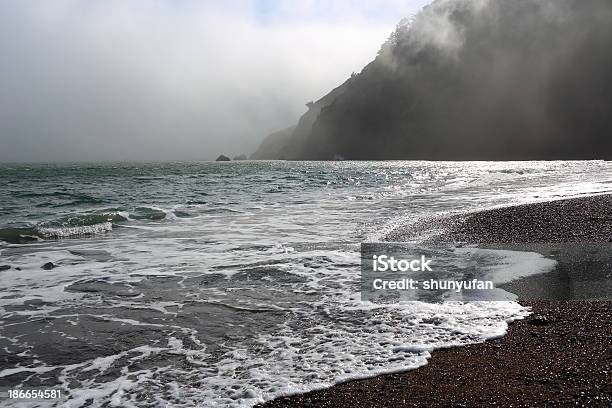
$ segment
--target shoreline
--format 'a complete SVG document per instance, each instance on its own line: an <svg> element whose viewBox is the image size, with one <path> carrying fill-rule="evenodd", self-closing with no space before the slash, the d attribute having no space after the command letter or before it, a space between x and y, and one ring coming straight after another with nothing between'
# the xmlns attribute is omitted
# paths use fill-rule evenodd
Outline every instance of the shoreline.
<svg viewBox="0 0 612 408"><path fill-rule="evenodd" d="M529 303L534 313L525 319L511 323L504 337L472 345L435 350L425 366L398 374L387 374L367 379L350 381L322 390L276 399L258 406L274 408L305 407L354 408L382 407L456 407L505 406L584 406L610 406L612 402L612 385L609 381L612 357L609 347L609 314L607 302L575 302Z"/></svg>
<svg viewBox="0 0 612 408"><path fill-rule="evenodd" d="M510 323L507 334L503 337L472 345L435 350L425 366L398 374L385 374L371 378L341 383L325 389L275 399L256 406L269 408L294 407L470 407L496 405L505 406L612 406L612 384L609 380L612 372L612 314L609 301L560 300L530 301L524 299L529 296L521 278L511 283L512 291L519 296L519 303L532 308L532 314L525 319ZM612 239L612 195L598 195L491 209L439 219L407 232L400 228L388 234L388 239L398 241L431 229L443 230L431 242L494 243L519 245L545 243L610 243ZM527 279L543 279L544 285L549 286L552 274L544 274Z"/></svg>

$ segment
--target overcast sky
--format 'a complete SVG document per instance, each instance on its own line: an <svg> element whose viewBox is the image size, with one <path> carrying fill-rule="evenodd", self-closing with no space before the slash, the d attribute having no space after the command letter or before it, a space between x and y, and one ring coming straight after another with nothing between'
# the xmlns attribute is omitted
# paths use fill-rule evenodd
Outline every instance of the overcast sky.
<svg viewBox="0 0 612 408"><path fill-rule="evenodd" d="M305 109L305 103L319 98L371 61L400 18L415 14L428 0L303 0L299 1L271 0L178 1L165 0L1 0L0 5L0 161L175 160L213 159L219 154L250 154L267 134L295 123Z"/></svg>

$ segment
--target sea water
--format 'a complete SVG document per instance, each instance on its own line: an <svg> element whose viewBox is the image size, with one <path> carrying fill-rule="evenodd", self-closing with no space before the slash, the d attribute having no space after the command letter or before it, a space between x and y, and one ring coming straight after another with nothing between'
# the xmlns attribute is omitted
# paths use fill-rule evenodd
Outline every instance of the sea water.
<svg viewBox="0 0 612 408"><path fill-rule="evenodd" d="M0 264L12 267L0 272L0 388L62 388L65 401L37 401L38 406L207 406L247 407L278 396L329 386L337 382L420 367L436 348L477 342L504 335L509 321L526 316L527 310L515 302L469 302L372 304L359 299L360 243L380 240L393 229L429 216L612 191L612 164L596 162L477 162L455 163L413 162L275 162L0 165ZM496 272L510 280L517 269L523 275L535 272L537 255L505 252ZM6 402L10 405L30 406L23 400ZM56 268L45 270L40 267L50 261Z"/></svg>

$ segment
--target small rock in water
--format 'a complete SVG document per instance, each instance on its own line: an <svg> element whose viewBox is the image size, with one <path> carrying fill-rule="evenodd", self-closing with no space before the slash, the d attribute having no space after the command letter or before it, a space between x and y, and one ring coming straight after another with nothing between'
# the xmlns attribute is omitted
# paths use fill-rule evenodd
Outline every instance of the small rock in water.
<svg viewBox="0 0 612 408"><path fill-rule="evenodd" d="M232 160L228 157L222 154L215 160L218 161L230 161Z"/></svg>
<svg viewBox="0 0 612 408"><path fill-rule="evenodd" d="M0 271L3 271L11 269L11 266L7 265L0 265Z"/></svg>
<svg viewBox="0 0 612 408"><path fill-rule="evenodd" d="M41 268L45 270L50 270L56 267L56 265L55 264L51 262L46 262Z"/></svg>

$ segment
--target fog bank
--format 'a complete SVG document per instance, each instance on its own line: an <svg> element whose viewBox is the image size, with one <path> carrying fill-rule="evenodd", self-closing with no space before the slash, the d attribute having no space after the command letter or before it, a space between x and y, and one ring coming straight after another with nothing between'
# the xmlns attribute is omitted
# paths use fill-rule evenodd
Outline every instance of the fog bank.
<svg viewBox="0 0 612 408"><path fill-rule="evenodd" d="M337 1L331 7L320 1L306 1L288 8L287 2L261 1L194 2L154 1L80 1L76 0L32 1L8 0L0 4L0 121L0 161L173 160L212 159L221 152L230 155L252 152L266 133L293 124L306 109L304 104L336 86L354 71L359 71L374 55L399 18L418 9L423 1L404 2L392 1L381 7L374 2Z"/></svg>

